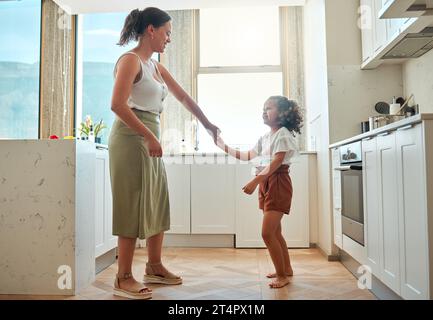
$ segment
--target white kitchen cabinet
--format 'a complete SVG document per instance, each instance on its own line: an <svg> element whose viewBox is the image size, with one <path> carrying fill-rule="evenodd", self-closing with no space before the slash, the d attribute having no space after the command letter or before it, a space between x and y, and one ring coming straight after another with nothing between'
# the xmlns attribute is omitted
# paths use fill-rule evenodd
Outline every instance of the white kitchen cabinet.
<svg viewBox="0 0 433 320"><path fill-rule="evenodd" d="M361 17L362 43L362 62L364 63L373 56L373 36L375 20L373 6L373 0L361 0L360 5L361 3L360 10Z"/></svg>
<svg viewBox="0 0 433 320"><path fill-rule="evenodd" d="M110 179L108 150L101 150L97 149L96 152L95 180L96 180L95 201L95 256L96 258L111 250L117 246L117 237L112 235L112 195Z"/></svg>
<svg viewBox="0 0 433 320"><path fill-rule="evenodd" d="M406 299L423 299L428 298L429 279L428 274L428 227L426 203L425 177L426 177L423 146L423 132L422 124L419 124L414 127L410 126L399 129L396 134L397 163L398 181L399 190L398 194L399 218L401 222L399 231L400 239L401 292L401 296Z"/></svg>
<svg viewBox="0 0 433 320"><path fill-rule="evenodd" d="M170 230L166 233L175 234L190 234L191 230L191 187L190 182L191 166L187 164L183 164L182 161L170 161L165 163L168 183L170 206ZM182 160L181 156L179 160Z"/></svg>
<svg viewBox="0 0 433 320"><path fill-rule="evenodd" d="M386 21L387 35L387 41L391 41L397 37L400 33L401 32L400 29L408 20L407 18L402 18L398 19L387 19Z"/></svg>
<svg viewBox="0 0 433 320"><path fill-rule="evenodd" d="M282 231L288 246L292 248L297 247L309 248L309 187L310 171L308 167L309 163L308 155L301 155L294 159L290 169L290 175L292 180L293 188L292 208L290 214L283 217L282 224L283 229ZM236 247L240 248L257 247L266 247L261 236L262 212L258 207L258 189L251 195L247 195L242 192L242 187L253 178L253 164L244 163L236 165L236 191Z"/></svg>
<svg viewBox="0 0 433 320"><path fill-rule="evenodd" d="M373 36L373 48L374 54L375 54L381 50L385 45L387 41L387 20L383 19L379 19L379 13L382 8L382 0L373 0L373 31L374 29Z"/></svg>
<svg viewBox="0 0 433 320"><path fill-rule="evenodd" d="M333 218L334 244L340 248L343 246L342 239L342 226L341 207L342 205L341 200L341 171L334 169L340 166L340 156L338 147L337 148L332 149L332 177L333 185L332 183L333 191Z"/></svg>
<svg viewBox="0 0 433 320"><path fill-rule="evenodd" d="M398 200L397 167L396 138L395 132L391 132L377 138L378 165L379 201L379 215L381 230L379 235L380 241L380 248L382 248L381 259L381 275L380 279L389 287L398 294L400 293L400 258L399 237Z"/></svg>
<svg viewBox="0 0 433 320"><path fill-rule="evenodd" d="M367 259L367 265L371 268L373 275L379 278L381 277L381 257L382 253L380 236L381 224L379 209L379 197L378 170L377 151L376 138L370 138L362 141L363 176L363 190L364 212L365 221L364 222L365 243Z"/></svg>
<svg viewBox="0 0 433 320"><path fill-rule="evenodd" d="M361 0L360 13L360 21L362 45L362 58L361 69L365 70L376 68L385 61L384 57L398 44L403 40L407 33L418 33L430 26L433 21L433 17L428 15L424 16L419 12L406 16L394 15L394 12L399 12L413 4L413 0L404 0L406 4L400 5L403 1L387 0ZM403 63L406 59L388 59L388 63Z"/></svg>
<svg viewBox="0 0 433 320"><path fill-rule="evenodd" d="M423 121L419 123L414 122L375 136L364 139L362 144L363 160L364 205L367 258L366 264L372 269L372 273L396 293L405 299L429 299L433 290L430 277L433 267L431 263L433 254L431 245L432 241L432 231L433 183L433 173L431 169L433 156L433 144L431 140L433 133L433 126L432 121Z"/></svg>
<svg viewBox="0 0 433 320"><path fill-rule="evenodd" d="M241 163L236 165L235 184L235 190L236 198L235 202L236 214L236 247L240 248L244 247L245 248L266 247L261 236L262 212L258 207L258 187L252 195L245 194L242 190L243 186L254 177L254 165L246 162Z"/></svg>
<svg viewBox="0 0 433 320"><path fill-rule="evenodd" d="M199 160L195 161L203 164L195 164L191 166L191 233L198 234L235 234L235 165L216 164L205 163Z"/></svg>

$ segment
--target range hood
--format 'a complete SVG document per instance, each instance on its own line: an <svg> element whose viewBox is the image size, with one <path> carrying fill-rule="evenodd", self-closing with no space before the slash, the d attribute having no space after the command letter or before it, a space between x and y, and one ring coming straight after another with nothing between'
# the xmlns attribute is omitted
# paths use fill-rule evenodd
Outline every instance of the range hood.
<svg viewBox="0 0 433 320"><path fill-rule="evenodd" d="M409 33L403 38L391 49L387 53L380 58L382 59L398 59L417 58L423 55L429 51L433 48L433 27L428 27L418 33Z"/></svg>

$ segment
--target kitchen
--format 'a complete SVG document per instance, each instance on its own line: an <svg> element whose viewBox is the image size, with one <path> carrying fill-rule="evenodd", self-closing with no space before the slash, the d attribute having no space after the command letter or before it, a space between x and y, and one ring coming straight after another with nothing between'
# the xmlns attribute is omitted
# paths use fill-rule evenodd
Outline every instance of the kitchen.
<svg viewBox="0 0 433 320"><path fill-rule="evenodd" d="M280 8L273 20L281 38L274 63L255 62L236 70L247 75L231 78L232 70L226 66L215 72L212 63L202 66L193 58L184 60L185 68L178 68L170 52L161 60L206 109L211 118L231 135L237 134L237 127L230 123L230 117L260 116L263 98L276 84L283 87L283 93L297 99L305 108L304 132L299 141L301 152L291 165L291 175L295 189L291 214L284 221L284 234L293 259L295 275L291 286L271 291L262 275L271 267L260 232L261 214L255 199L240 192L255 164L242 162L217 152L204 136L205 131L178 106L169 100L173 107L161 121L167 124L180 123L164 146L171 207L171 228L165 237L164 250L169 266L185 274L185 292L155 286L153 299L198 299L204 296L213 299L373 299L431 299L432 289L431 238L427 229L422 233L413 231L431 227L431 175L429 165L432 158L430 88L433 65L433 51L427 51L430 40L415 50L413 44L405 46L406 34L418 34L433 24L428 8L419 1L276 0L265 2L268 7ZM124 13L142 5L135 1L126 1L101 8L96 1L42 1L42 18L57 20L59 28L44 25L41 65L40 115L36 115L36 139L11 137L3 130L0 136L2 185L1 239L2 267L0 299L32 295L77 297L87 299L112 299L111 287L116 267L117 238L111 235L111 193L106 140L89 148L89 142L72 139L49 139L50 135L75 136L74 128L90 113L97 122L102 116L88 107L86 93L101 90L85 81L90 69L86 54L96 56L96 36L110 33L112 26L98 25L97 14ZM212 27L212 10L224 10L224 1L216 9L210 2L190 0L163 5L161 1L153 3L184 23L170 45L172 50L189 50L185 57L200 55L200 63L206 62L206 46L195 52L193 27L199 25L201 34ZM408 104L418 113L396 122L373 125L362 134L361 123L374 119L396 119L377 112L374 107L379 102L387 102L390 111L393 97L402 97L405 102L413 94ZM358 200L358 214L362 213L363 226L354 235L346 219L345 206ZM71 265L75 279L73 285L65 290L57 287L58 265ZM370 266L373 277L371 290L359 289L357 267ZM258 110L243 109L240 116L215 111L221 104L239 108L259 102ZM239 81L248 82L252 88L269 83L260 90L243 89L244 101L237 105L230 100L239 99L234 89ZM234 142L244 149L263 126L255 121L244 138ZM353 172L357 183L348 198L344 182L348 172ZM12 249L6 241L20 232L27 232L26 238ZM405 226L407 208L416 208L416 221ZM136 255L139 261L146 258L145 242L139 241ZM409 49L418 53L425 48L423 56L407 59L400 55ZM252 17L255 6L264 6L263 1L248 1ZM91 66L107 78L102 61ZM52 260L57 269L50 273L43 258ZM345 153L358 155L362 162L342 158ZM53 105L62 105L62 114L53 112ZM216 290L202 289L207 280ZM236 279L232 274L245 269L245 274ZM218 73L225 73L225 84L218 80ZM213 87L224 86L227 97ZM237 289L226 287L229 281L235 282ZM200 16L188 13L191 9L200 10ZM232 260L237 261L235 270L230 270ZM358 149L346 145L358 141ZM320 287L323 283L341 290ZM57 37L63 50L56 50ZM110 127L110 118L104 116L104 122ZM27 270L28 263L34 265L32 273ZM245 1L238 1L236 6L245 7ZM195 78L184 70L195 70ZM58 217L58 206L63 208L62 216ZM30 213L32 206L37 206L39 211ZM256 74L257 83L247 73ZM33 254L41 250L40 259ZM198 273L204 280L194 278Z"/></svg>

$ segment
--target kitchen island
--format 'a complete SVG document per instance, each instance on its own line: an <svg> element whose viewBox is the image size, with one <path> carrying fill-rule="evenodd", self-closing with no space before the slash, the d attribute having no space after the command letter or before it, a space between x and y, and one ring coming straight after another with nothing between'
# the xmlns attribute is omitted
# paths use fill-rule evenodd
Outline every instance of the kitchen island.
<svg viewBox="0 0 433 320"><path fill-rule="evenodd" d="M18 294L73 295L93 281L95 276L95 199L95 144L86 141L68 140L0 140L0 294Z"/></svg>

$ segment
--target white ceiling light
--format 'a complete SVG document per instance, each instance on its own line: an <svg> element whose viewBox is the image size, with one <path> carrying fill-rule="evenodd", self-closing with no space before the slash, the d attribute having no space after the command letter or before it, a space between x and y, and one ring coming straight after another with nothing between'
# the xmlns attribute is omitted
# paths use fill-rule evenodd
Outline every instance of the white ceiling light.
<svg viewBox="0 0 433 320"><path fill-rule="evenodd" d="M126 12L136 8L142 8L153 6L166 10L197 9L203 8L232 7L265 6L302 6L305 4L305 0L221 0L217 1L213 0L151 0L147 1L139 0L53 0L64 10L70 14L96 13L101 12Z"/></svg>

